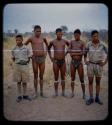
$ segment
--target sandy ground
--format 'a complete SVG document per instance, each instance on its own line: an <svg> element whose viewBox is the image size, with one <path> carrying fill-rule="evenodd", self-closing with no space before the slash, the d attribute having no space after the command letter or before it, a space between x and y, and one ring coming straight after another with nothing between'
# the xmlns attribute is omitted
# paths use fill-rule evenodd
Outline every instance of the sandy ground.
<svg viewBox="0 0 112 125"><path fill-rule="evenodd" d="M61 84L59 87L59 97L55 98L51 97L54 93L53 83L53 79L52 79L49 81L44 81L44 94L49 97L47 98L41 98L40 96L36 99L31 101L27 101L23 100L22 102L18 103L16 102L17 88L16 83L13 83L12 78L12 70L10 67L10 73L7 78L4 79L4 117L9 120L16 121L78 121L97 120L102 120L106 118L108 114L108 71L107 64L104 68L104 71L103 76L101 82L101 91L100 95L102 100L104 104L102 106L98 104L94 103L93 104L89 106L85 105L85 100L82 99L82 93L79 81L79 77L77 75L76 80L75 93L75 97L71 98L66 98L61 96ZM33 81L33 76L32 67L30 63L30 81L28 84L28 93L31 97L32 96L34 92ZM71 78L67 77L66 84L66 95L70 96L69 95L71 94L70 83L70 79ZM86 90L86 94L88 98L88 85L86 71L86 66L85 69L85 76ZM94 96L95 94L95 83L94 85ZM48 67L46 63L46 67L50 68L52 68L52 64L51 67Z"/></svg>

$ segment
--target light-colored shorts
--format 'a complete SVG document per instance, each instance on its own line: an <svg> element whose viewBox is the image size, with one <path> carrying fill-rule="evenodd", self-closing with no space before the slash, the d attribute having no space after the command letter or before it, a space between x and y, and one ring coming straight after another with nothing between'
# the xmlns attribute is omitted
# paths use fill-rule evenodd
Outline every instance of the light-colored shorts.
<svg viewBox="0 0 112 125"><path fill-rule="evenodd" d="M28 64L26 65L14 64L14 68L13 77L14 82L20 82L27 83L29 80L29 65Z"/></svg>
<svg viewBox="0 0 112 125"><path fill-rule="evenodd" d="M95 75L97 77L101 77L103 72L103 67L97 64L89 63L87 66L87 73L88 77L93 77Z"/></svg>

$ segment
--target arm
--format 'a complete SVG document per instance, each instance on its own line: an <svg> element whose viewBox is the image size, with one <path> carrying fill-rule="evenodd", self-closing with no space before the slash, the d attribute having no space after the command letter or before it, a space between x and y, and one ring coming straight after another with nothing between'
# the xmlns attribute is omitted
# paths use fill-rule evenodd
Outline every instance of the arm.
<svg viewBox="0 0 112 125"><path fill-rule="evenodd" d="M15 60L14 51L12 49L11 53L12 57L11 57L13 62L15 62Z"/></svg>
<svg viewBox="0 0 112 125"><path fill-rule="evenodd" d="M32 57L29 47L27 50L28 58L28 64L30 61L31 56Z"/></svg>
<svg viewBox="0 0 112 125"><path fill-rule="evenodd" d="M28 39L28 40L24 42L24 45L27 45L32 42L31 38Z"/></svg>
<svg viewBox="0 0 112 125"><path fill-rule="evenodd" d="M104 45L104 49L105 53L107 56L104 62L100 62L102 63L99 65L104 66L108 61L108 50L106 46L107 45Z"/></svg>
<svg viewBox="0 0 112 125"><path fill-rule="evenodd" d="M47 50L48 48L48 43L45 37L44 40L43 38L45 45L46 43Z"/></svg>
<svg viewBox="0 0 112 125"><path fill-rule="evenodd" d="M48 47L48 53L51 60L52 62L53 60L53 59L51 55L51 48L53 45L52 41L51 41Z"/></svg>
<svg viewBox="0 0 112 125"><path fill-rule="evenodd" d="M65 42L68 47L66 52L65 55L66 56L69 50L70 43L67 41L65 41Z"/></svg>
<svg viewBox="0 0 112 125"><path fill-rule="evenodd" d="M85 64L89 64L89 61L87 61L87 54L89 50L89 48L88 43L86 47L85 45L83 52L84 52L84 60Z"/></svg>

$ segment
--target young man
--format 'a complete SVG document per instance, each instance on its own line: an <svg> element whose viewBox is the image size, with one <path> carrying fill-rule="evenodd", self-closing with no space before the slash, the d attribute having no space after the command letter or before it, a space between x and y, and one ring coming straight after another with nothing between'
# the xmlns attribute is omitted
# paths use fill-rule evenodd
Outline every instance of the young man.
<svg viewBox="0 0 112 125"><path fill-rule="evenodd" d="M67 46L69 45L68 41L67 41L63 39L62 38L63 32L62 34L62 29L58 28L57 30L56 28L56 34L57 38L50 42L48 49L49 54L50 58L53 63L54 78L55 80L54 84L55 90L55 97L58 96L58 83L59 83L58 79L59 75L59 71L60 71L61 77L62 93L62 96L65 96L65 74L66 70L65 55L65 48L66 44ZM54 57L51 56L51 49L52 45L54 49Z"/></svg>
<svg viewBox="0 0 112 125"><path fill-rule="evenodd" d="M70 43L68 51L69 52L72 59L71 62L71 67L70 65L71 73L71 85L72 93L71 97L74 97L74 89L75 81L74 83L76 71L77 69L79 76L81 84L83 95L83 100L85 97L85 90L84 77L84 73L82 61L82 58L84 54L84 48L85 50L84 43L80 38L81 34L81 31L78 29L77 28L74 32L74 36L75 40L72 40Z"/></svg>
<svg viewBox="0 0 112 125"><path fill-rule="evenodd" d="M94 102L93 95L93 80L95 75L96 85L96 93L95 102L101 105L103 104L99 97L100 89L100 83L102 75L103 66L107 63L107 58L108 58L106 55L106 59L105 57L105 53L107 55L108 51L107 53L107 49L104 43L99 40L99 36L98 36L99 34L97 30L93 30L95 31L92 31L91 35L92 37L92 41L91 41L87 44L85 58L85 62L87 65L87 71L89 83L89 91L90 97L86 102L87 105L89 105L93 103ZM87 54L88 56L88 61L87 58Z"/></svg>
<svg viewBox="0 0 112 125"><path fill-rule="evenodd" d="M31 56L29 49L22 43L23 39L22 35L17 35L16 38L16 45L12 50L12 59L14 62L14 81L17 82L18 93L17 102L19 102L23 99L25 99L30 100L29 96L27 94L27 83L29 79L29 74L28 69L29 71L28 64L30 60L30 56ZM21 89L21 83L23 86L23 94L22 96Z"/></svg>
<svg viewBox="0 0 112 125"><path fill-rule="evenodd" d="M43 94L43 78L45 67L45 61L47 53L47 49L48 45L47 40L41 36L41 27L39 25L35 25L37 26L34 26L34 36L33 36L26 41L25 44L26 45L30 43L31 43L32 49L33 50L32 63L34 75L34 82L35 94L36 96L35 97L39 96L38 95L37 89L38 87L38 77L40 77L40 96L45 97Z"/></svg>

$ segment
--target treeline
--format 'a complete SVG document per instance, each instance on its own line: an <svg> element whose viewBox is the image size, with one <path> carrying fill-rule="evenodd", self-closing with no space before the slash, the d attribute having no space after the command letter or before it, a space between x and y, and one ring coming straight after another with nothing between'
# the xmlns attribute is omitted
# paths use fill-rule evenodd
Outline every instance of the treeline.
<svg viewBox="0 0 112 125"><path fill-rule="evenodd" d="M28 37L32 36L33 32L31 32L19 33L18 30L13 30L16 32L12 32L14 33L8 31L7 33L3 33L3 38L6 39L8 37L13 37L18 34L22 34L24 37ZM103 30L99 30L99 34L100 40L104 41L104 42L108 43L108 32L109 31L105 30L101 29ZM91 31L82 31L82 38L83 38L87 41L91 40ZM41 34L44 35L42 36L52 39L56 38L55 37L55 32L48 32L50 33L45 32ZM73 32L64 32L63 36L64 38L69 40L73 38Z"/></svg>

